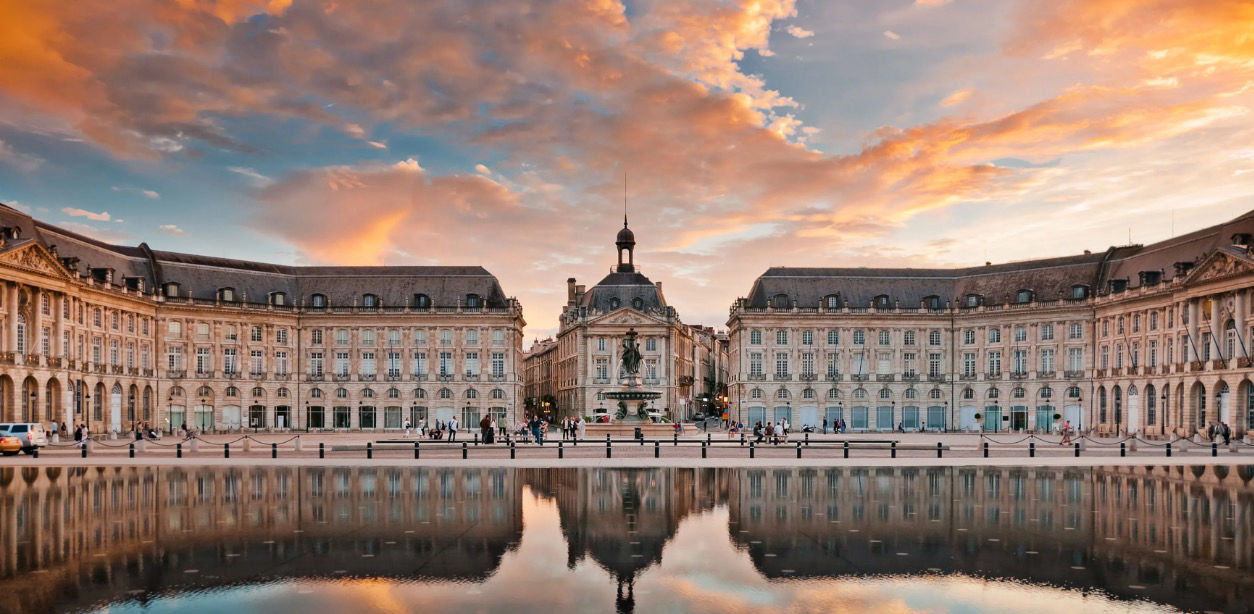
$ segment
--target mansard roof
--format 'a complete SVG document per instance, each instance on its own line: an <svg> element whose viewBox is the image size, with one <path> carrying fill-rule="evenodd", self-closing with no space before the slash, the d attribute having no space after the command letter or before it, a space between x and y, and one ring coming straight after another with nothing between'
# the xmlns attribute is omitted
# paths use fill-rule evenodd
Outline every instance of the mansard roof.
<svg viewBox="0 0 1254 614"><path fill-rule="evenodd" d="M992 305L1017 302L1020 290L1031 291L1033 299L1050 300L1070 297L1073 286L1086 286L1093 294L1111 292L1111 280L1125 280L1128 288L1170 280L1177 275L1175 263L1182 262L1192 264L1232 242L1233 235L1254 235L1254 210L1231 221L1152 244L1111 247L1106 252L952 269L772 267L756 279L745 301L745 307L766 308L776 296L785 295L794 307L817 307L826 296L837 295L840 301L852 307L867 307L880 295L905 308L918 308L928 297L938 297L942 303L959 300L970 294L980 295L983 303ZM1160 272L1158 279L1142 281L1141 272Z"/></svg>
<svg viewBox="0 0 1254 614"><path fill-rule="evenodd" d="M0 204L0 227L20 228L22 237L40 242L45 248L55 246L58 257L80 275L91 275L91 269L112 269L115 283L122 283L125 277L143 278L146 290L153 291L170 282L179 284L179 296L213 300L221 288L232 288L240 300L264 304L272 292L286 293L289 305L321 293L331 306L359 304L363 295L374 294L385 307L411 305L415 294L426 294L434 306L452 306L465 302L466 295L475 294L489 307L506 307L508 300L496 278L481 266L293 266L149 249L145 243L134 247L111 244L37 220L15 209Z"/></svg>
<svg viewBox="0 0 1254 614"><path fill-rule="evenodd" d="M623 307L637 308L643 311L660 311L666 308L665 299L660 289L644 275L638 272L612 272L589 290L583 297L582 306L587 307L590 311L595 310L607 313ZM635 299L640 299L640 307L636 307Z"/></svg>

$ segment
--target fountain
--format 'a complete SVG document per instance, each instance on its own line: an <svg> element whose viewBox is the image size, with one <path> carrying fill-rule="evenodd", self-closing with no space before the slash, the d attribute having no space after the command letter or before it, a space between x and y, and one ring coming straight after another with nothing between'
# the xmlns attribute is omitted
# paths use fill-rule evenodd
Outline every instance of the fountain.
<svg viewBox="0 0 1254 614"><path fill-rule="evenodd" d="M653 401L661 397L663 393L642 389L640 370L641 355L636 332L633 327L627 331L623 340L619 373L619 380L623 383L620 390L605 392L601 396L612 401L617 401L618 407L613 424L595 423L588 427L589 432L596 435L605 434L626 434L639 428L645 431L657 431L648 434L655 435L664 435L674 427L654 423L649 408L649 401ZM640 402L633 413L629 408L628 402Z"/></svg>

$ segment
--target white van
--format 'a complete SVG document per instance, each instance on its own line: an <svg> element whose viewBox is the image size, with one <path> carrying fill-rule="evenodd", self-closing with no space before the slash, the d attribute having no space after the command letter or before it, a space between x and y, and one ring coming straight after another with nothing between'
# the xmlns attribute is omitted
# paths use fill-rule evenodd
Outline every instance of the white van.
<svg viewBox="0 0 1254 614"><path fill-rule="evenodd" d="M46 447L48 443L47 433L40 423L0 423L0 433L15 437L21 441L22 451L31 455L37 447Z"/></svg>

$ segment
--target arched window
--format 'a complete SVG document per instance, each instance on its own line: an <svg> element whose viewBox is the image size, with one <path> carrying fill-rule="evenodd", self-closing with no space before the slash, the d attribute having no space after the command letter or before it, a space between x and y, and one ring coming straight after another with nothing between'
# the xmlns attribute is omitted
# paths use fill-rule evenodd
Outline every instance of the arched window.
<svg viewBox="0 0 1254 614"><path fill-rule="evenodd" d="M878 393L878 397L881 399L890 399L892 395L890 389L886 388L882 388Z"/></svg>
<svg viewBox="0 0 1254 614"><path fill-rule="evenodd" d="M363 295L362 300L362 306L369 309L378 308L380 304L378 296L373 294L368 293Z"/></svg>
<svg viewBox="0 0 1254 614"><path fill-rule="evenodd" d="M478 294L471 293L466 295L465 300L465 305L467 309L479 309L481 306L481 300Z"/></svg>
<svg viewBox="0 0 1254 614"><path fill-rule="evenodd" d="M368 388L362 390L361 395L362 398L375 398L375 394L373 390Z"/></svg>
<svg viewBox="0 0 1254 614"><path fill-rule="evenodd" d="M1048 386L1045 386L1040 389L1039 394L1040 398L1044 399L1048 399L1052 398L1052 388Z"/></svg>
<svg viewBox="0 0 1254 614"><path fill-rule="evenodd" d="M840 300L838 294L831 294L824 297L824 302L826 309L832 310L840 308Z"/></svg>
<svg viewBox="0 0 1254 614"><path fill-rule="evenodd" d="M234 398L239 396L239 389L233 386L228 386L225 391L225 396Z"/></svg>
<svg viewBox="0 0 1254 614"><path fill-rule="evenodd" d="M418 388L414 390L414 397L420 399L426 398L426 393L424 389Z"/></svg>
<svg viewBox="0 0 1254 614"><path fill-rule="evenodd" d="M615 310L621 307L621 300L617 297L611 297L609 301L609 307L611 310Z"/></svg>
<svg viewBox="0 0 1254 614"><path fill-rule="evenodd" d="M811 388L807 388L803 390L802 399L811 399L815 398L815 391Z"/></svg>
<svg viewBox="0 0 1254 614"><path fill-rule="evenodd" d="M499 400L505 398L505 394L502 389L496 388L491 391L491 398Z"/></svg>
<svg viewBox="0 0 1254 614"><path fill-rule="evenodd" d="M1225 325L1225 332L1226 346L1225 357L1230 360L1236 357L1238 352L1235 323L1233 319L1229 319Z"/></svg>
<svg viewBox="0 0 1254 614"><path fill-rule="evenodd" d="M290 396L288 388L279 388L276 392L276 396L280 398L287 398Z"/></svg>
<svg viewBox="0 0 1254 614"><path fill-rule="evenodd" d="M882 294L874 298L873 306L878 309L886 309L890 307L890 296Z"/></svg>
<svg viewBox="0 0 1254 614"><path fill-rule="evenodd" d="M466 391L466 399L475 399L479 396L475 389L471 388Z"/></svg>
<svg viewBox="0 0 1254 614"><path fill-rule="evenodd" d="M941 310L943 306L940 296L935 295L924 297L923 302L925 308L931 310Z"/></svg>
<svg viewBox="0 0 1254 614"><path fill-rule="evenodd" d="M856 399L867 399L867 394L866 390L862 388L854 389L853 396Z"/></svg>
<svg viewBox="0 0 1254 614"><path fill-rule="evenodd" d="M962 392L962 398L965 400L970 400L974 399L974 390L971 388L965 388Z"/></svg>
<svg viewBox="0 0 1254 614"><path fill-rule="evenodd" d="M388 389L386 395L387 393L387 398L392 399L396 399L400 398L400 393L397 388L393 387Z"/></svg>
<svg viewBox="0 0 1254 614"><path fill-rule="evenodd" d="M453 396L451 390L447 388L442 388L439 392L439 399L451 399Z"/></svg>
<svg viewBox="0 0 1254 614"><path fill-rule="evenodd" d="M836 399L840 398L840 391L836 388L830 388L827 394L827 398L832 399Z"/></svg>
<svg viewBox="0 0 1254 614"><path fill-rule="evenodd" d="M254 387L252 390L252 396L255 398L264 397L264 389L261 387Z"/></svg>
<svg viewBox="0 0 1254 614"><path fill-rule="evenodd" d="M311 296L311 300L310 305L312 308L321 309L327 307L327 298L324 294L316 293Z"/></svg>
<svg viewBox="0 0 1254 614"><path fill-rule="evenodd" d="M912 388L905 390L904 397L906 399L915 399L917 396L917 391Z"/></svg>
<svg viewBox="0 0 1254 614"><path fill-rule="evenodd" d="M319 388L315 388L310 390L310 398L322 398L322 392Z"/></svg>
<svg viewBox="0 0 1254 614"><path fill-rule="evenodd" d="M27 352L27 331L26 320L24 315L19 314L16 319L16 352L19 354L23 354Z"/></svg>
<svg viewBox="0 0 1254 614"><path fill-rule="evenodd" d="M750 395L752 399L759 399L763 398L763 391L759 388L753 388Z"/></svg>
<svg viewBox="0 0 1254 614"><path fill-rule="evenodd" d="M1021 387L1017 387L1012 390L1012 397L1016 399L1022 399L1026 397L1025 390Z"/></svg>
<svg viewBox="0 0 1254 614"><path fill-rule="evenodd" d="M207 386L203 386L198 390L198 395L202 397L213 397L213 392L211 388Z"/></svg>
<svg viewBox="0 0 1254 614"><path fill-rule="evenodd" d="M342 387L336 389L335 393L335 397L341 399L347 399L349 395L347 390Z"/></svg>
<svg viewBox="0 0 1254 614"><path fill-rule="evenodd" d="M942 389L937 388L933 388L929 393L929 399L941 399L943 395Z"/></svg>
<svg viewBox="0 0 1254 614"><path fill-rule="evenodd" d="M1103 423L1107 421L1107 393L1104 387L1098 388L1099 410L1099 422Z"/></svg>
<svg viewBox="0 0 1254 614"><path fill-rule="evenodd" d="M987 398L991 399L995 399L999 398L999 390L996 388L990 388L987 393Z"/></svg>
<svg viewBox="0 0 1254 614"><path fill-rule="evenodd" d="M638 310L643 310L644 306L644 302L642 298L638 297L632 299L632 307Z"/></svg>
<svg viewBox="0 0 1254 614"><path fill-rule="evenodd" d="M785 388L780 388L776 394L776 399L786 399L790 397L788 390L784 389Z"/></svg>
<svg viewBox="0 0 1254 614"><path fill-rule="evenodd" d="M168 282L164 284L164 296L168 298L175 298L179 296L180 284L176 282Z"/></svg>
<svg viewBox="0 0 1254 614"><path fill-rule="evenodd" d="M1088 298L1088 286L1080 284L1076 284L1071 287L1071 299L1076 300L1082 300Z"/></svg>

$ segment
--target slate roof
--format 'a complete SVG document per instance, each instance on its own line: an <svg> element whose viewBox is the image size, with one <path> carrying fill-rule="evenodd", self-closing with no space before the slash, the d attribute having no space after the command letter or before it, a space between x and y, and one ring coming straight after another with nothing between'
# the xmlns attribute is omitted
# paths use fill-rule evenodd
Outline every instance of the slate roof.
<svg viewBox="0 0 1254 614"><path fill-rule="evenodd" d="M665 309L666 303L661 290L645 276L638 272L612 272L584 294L581 305L591 310L598 310L602 312L609 312L622 307L633 307L635 298L641 299L641 311L660 311ZM614 304L616 299L618 304Z"/></svg>
<svg viewBox="0 0 1254 614"><path fill-rule="evenodd" d="M167 282L178 282L181 296L212 300L221 288L233 288L238 296L249 302L264 303L272 292L286 292L289 305L305 300L317 292L326 295L330 306L360 304L362 296L368 293L377 295L385 306L411 305L415 294L427 294L435 306L453 306L464 302L467 294L476 294L490 307L505 307L509 301L496 278L481 266L292 266L148 249L146 243L135 247L109 244L32 218L26 214L0 203L0 226L20 228L22 237L40 241L45 247L56 246L59 258L79 258L76 268L79 275L90 275L89 267L114 269L114 283L121 284L124 277L143 277L147 291L155 291Z"/></svg>
<svg viewBox="0 0 1254 614"><path fill-rule="evenodd" d="M764 308L777 295L787 295L796 307L816 308L827 295L836 294L851 307L869 307L876 296L885 295L903 308L918 308L927 297L935 296L956 306L966 294L981 294L984 304L995 305L1016 301L1019 290L1031 290L1038 301L1070 298L1072 286L1082 285L1101 295L1110 291L1110 279L1126 279L1130 289L1140 286L1140 271L1162 271L1162 282L1173 278L1175 262L1197 262L1213 251L1231 243L1234 234L1254 234L1254 210L1228 222L1148 245L1113 247L1098 253L951 269L772 267L756 279L744 301L745 307Z"/></svg>

